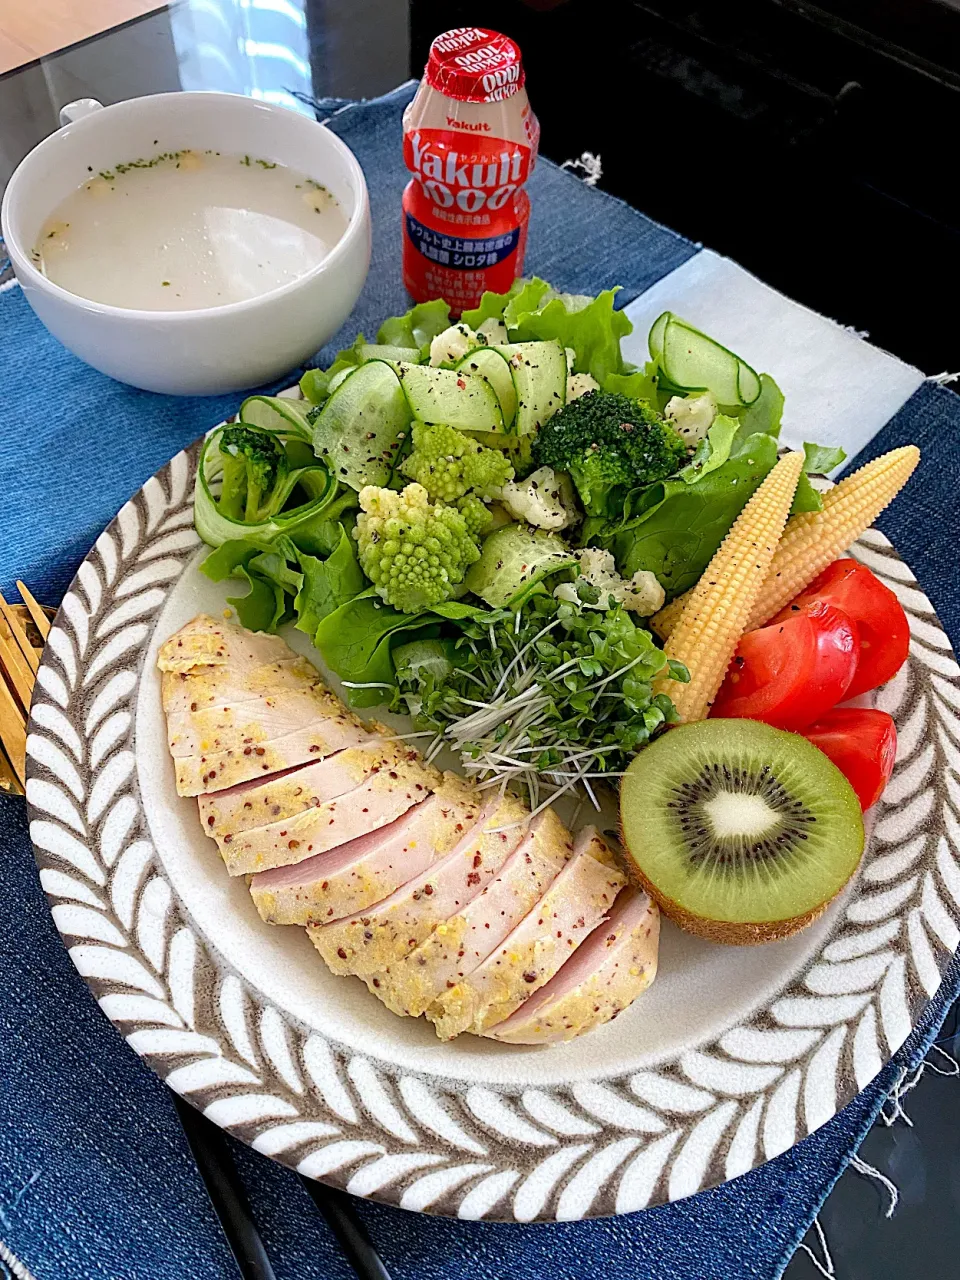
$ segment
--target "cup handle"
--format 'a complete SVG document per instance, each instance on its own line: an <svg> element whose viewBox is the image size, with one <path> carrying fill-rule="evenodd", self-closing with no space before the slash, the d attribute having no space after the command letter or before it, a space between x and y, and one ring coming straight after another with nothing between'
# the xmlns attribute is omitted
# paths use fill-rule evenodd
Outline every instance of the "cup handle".
<svg viewBox="0 0 960 1280"><path fill-rule="evenodd" d="M74 122L98 111L103 109L103 104L94 98L82 98L64 105L59 111L59 122L61 127Z"/></svg>

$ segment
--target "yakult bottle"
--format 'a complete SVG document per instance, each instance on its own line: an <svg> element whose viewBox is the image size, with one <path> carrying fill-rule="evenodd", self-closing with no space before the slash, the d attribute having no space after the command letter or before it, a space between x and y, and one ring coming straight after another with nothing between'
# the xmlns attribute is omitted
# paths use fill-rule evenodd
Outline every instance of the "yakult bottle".
<svg viewBox="0 0 960 1280"><path fill-rule="evenodd" d="M482 28L466 27L452 29L434 39L421 85L403 116L405 164L413 176L403 195L403 280L415 302L443 297L455 315L476 305L485 289L504 293L522 270L530 206L524 186L535 164L540 128L528 102L519 47L508 37Z"/></svg>

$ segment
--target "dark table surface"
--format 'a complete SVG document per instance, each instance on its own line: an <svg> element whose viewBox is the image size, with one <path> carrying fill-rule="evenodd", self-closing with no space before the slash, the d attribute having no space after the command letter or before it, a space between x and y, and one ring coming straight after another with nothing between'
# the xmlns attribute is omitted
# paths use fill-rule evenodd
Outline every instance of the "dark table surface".
<svg viewBox="0 0 960 1280"><path fill-rule="evenodd" d="M722 6L722 24L708 5L590 0L487 0L482 21L515 34L525 51L530 95L543 124L543 152L558 163L591 150L604 161L601 185L692 238L735 257L770 283L862 332L929 373L960 368L955 312L960 258L960 225L948 194L954 187L935 153L954 131L960 97L960 7L950 0L868 5L839 0L819 8L792 0L759 0ZM446 0L183 0L0 78L0 191L25 153L56 127L60 106L89 95L107 104L142 94L191 88L239 92L309 112L296 95L371 98L419 71L430 38L444 27L478 20L474 6ZM960 1249L960 1088L948 1058L933 1057L934 1066L903 1102L912 1124L878 1125L864 1143L860 1157L896 1182L901 1200L892 1221L883 1221L889 1198L883 1187L849 1170L839 1182L820 1216L842 1280L896 1280L955 1275ZM699 173L705 197L691 203L670 178L671 156ZM800 1252L786 1269L787 1280L807 1280L818 1272ZM960 1048L954 1011L940 1042L951 1054Z"/></svg>

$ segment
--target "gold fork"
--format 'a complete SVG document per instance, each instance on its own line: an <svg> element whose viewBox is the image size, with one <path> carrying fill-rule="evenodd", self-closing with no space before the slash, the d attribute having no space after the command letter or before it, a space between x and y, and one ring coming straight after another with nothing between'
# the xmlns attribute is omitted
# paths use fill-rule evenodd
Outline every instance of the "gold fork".
<svg viewBox="0 0 960 1280"><path fill-rule="evenodd" d="M20 605L10 605L0 592L0 748L0 790L23 794L25 785L26 724L43 645L51 628L47 613L37 602L24 583L18 580L16 585L24 602Z"/></svg>

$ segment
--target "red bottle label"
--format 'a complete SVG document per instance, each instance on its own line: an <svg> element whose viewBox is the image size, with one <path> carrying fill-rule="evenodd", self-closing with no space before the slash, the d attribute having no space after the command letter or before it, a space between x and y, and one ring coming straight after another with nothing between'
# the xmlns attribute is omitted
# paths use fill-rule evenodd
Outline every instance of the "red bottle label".
<svg viewBox="0 0 960 1280"><path fill-rule="evenodd" d="M443 296L456 314L477 304L484 290L505 291L521 271L530 204L523 187L532 167L533 153L529 147L508 140L441 129L413 129L404 136L404 160L414 177L404 193L403 275L406 287L418 301Z"/></svg>

